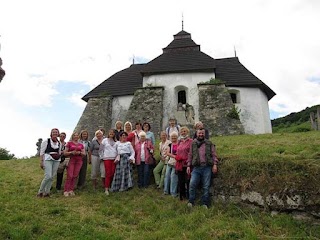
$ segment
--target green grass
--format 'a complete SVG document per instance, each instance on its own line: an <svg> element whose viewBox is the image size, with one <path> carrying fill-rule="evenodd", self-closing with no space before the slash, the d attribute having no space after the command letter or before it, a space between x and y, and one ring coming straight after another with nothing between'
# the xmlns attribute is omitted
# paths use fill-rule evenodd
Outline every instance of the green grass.
<svg viewBox="0 0 320 240"><path fill-rule="evenodd" d="M39 199L35 197L44 172L39 168L38 159L20 160L0 161L0 239L291 239L320 239L319 221L304 222L293 219L291 215L285 214L271 216L269 212L256 208L249 208L241 205L216 203L208 210L197 207L190 209L186 208L186 203L161 194L163 193L151 187L145 190L134 189L130 191L121 193L113 193L108 197L104 195L103 190L93 191L88 177L86 189L78 191L75 197L66 198L55 192L50 199ZM212 139L217 146L217 150L222 162L220 169L220 174L227 175L230 182L237 179L240 175L242 179L254 178L261 173L265 173L265 180L271 180L275 177L281 178L282 174L289 179L299 179L303 182L307 180L312 184L319 180L315 173L319 174L320 132L309 132L301 134L277 134L269 135L216 137ZM305 170L308 170L308 176L303 175ZM267 190L270 185L265 183ZM282 185L278 182L272 185Z"/></svg>

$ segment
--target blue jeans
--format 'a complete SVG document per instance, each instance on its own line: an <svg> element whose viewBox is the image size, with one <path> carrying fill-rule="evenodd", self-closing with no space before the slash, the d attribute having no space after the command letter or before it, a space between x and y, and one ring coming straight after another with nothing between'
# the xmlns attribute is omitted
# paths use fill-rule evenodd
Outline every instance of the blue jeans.
<svg viewBox="0 0 320 240"><path fill-rule="evenodd" d="M149 165L142 161L140 165L137 165L138 175L138 186L139 188L144 187L148 187L149 183L150 174Z"/></svg>
<svg viewBox="0 0 320 240"><path fill-rule="evenodd" d="M178 180L178 176L175 172L175 168L172 166L168 164L166 170L164 185L164 193L169 194L169 192L172 196L176 197L177 195Z"/></svg>
<svg viewBox="0 0 320 240"><path fill-rule="evenodd" d="M201 200L201 204L209 206L210 204L210 197L209 190L211 182L212 170L212 166L197 166L193 168L191 175L190 185L189 192L189 202L193 204L194 205L196 197L196 191L201 179L202 184L203 194Z"/></svg>

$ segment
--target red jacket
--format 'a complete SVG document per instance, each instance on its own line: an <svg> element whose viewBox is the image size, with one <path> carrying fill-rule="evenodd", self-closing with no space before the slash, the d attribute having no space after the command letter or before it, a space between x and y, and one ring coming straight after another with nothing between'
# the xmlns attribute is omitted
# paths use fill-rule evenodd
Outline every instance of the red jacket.
<svg viewBox="0 0 320 240"><path fill-rule="evenodd" d="M142 144L140 140L135 146L135 163L136 165L140 165L141 163L141 152L144 151L145 155L145 163L148 164L149 164L149 160L151 156L149 150L154 150L154 148L151 141L147 139L146 141L145 139L144 149L141 149Z"/></svg>

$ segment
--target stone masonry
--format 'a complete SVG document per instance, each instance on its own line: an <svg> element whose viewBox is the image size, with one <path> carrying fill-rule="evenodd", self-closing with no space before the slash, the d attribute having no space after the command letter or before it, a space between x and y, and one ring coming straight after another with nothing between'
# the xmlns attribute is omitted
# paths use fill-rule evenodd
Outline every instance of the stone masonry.
<svg viewBox="0 0 320 240"><path fill-rule="evenodd" d="M107 131L108 131L111 125L112 102L112 98L113 97L109 96L108 97L96 98L90 98L82 115L74 131L80 133L82 129L83 130L88 130L89 134L89 139L91 140L94 136L95 131L102 127L103 128Z"/></svg>
<svg viewBox="0 0 320 240"><path fill-rule="evenodd" d="M145 87L143 88L139 88L136 90L130 106L127 114L126 119L132 123L133 127L137 121L144 122L149 122L151 126L151 130L154 134L157 139L162 128L163 108L163 99L164 87Z"/></svg>
<svg viewBox="0 0 320 240"><path fill-rule="evenodd" d="M199 119L203 122L205 127L209 130L210 136L219 135L236 135L244 133L244 129L239 119L237 119L230 117L230 114L234 108L234 106L227 88L226 88L224 83L219 83L217 84L198 84L199 96Z"/></svg>

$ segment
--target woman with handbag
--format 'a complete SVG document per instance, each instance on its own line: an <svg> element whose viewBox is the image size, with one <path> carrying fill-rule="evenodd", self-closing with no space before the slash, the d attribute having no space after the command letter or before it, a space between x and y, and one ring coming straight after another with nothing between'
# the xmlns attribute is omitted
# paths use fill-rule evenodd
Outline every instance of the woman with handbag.
<svg viewBox="0 0 320 240"><path fill-rule="evenodd" d="M154 164L153 152L154 148L151 141L148 139L146 139L146 133L142 130L139 134L139 141L135 146L136 161L135 163L137 167L138 173L138 187L141 188L147 188L149 184L150 174L150 165Z"/></svg>
<svg viewBox="0 0 320 240"><path fill-rule="evenodd" d="M176 197L177 197L178 176L176 173L175 168L176 161L175 159L176 153L178 146L178 133L176 132L171 132L170 137L171 143L169 144L167 149L166 154L169 158L166 170L164 186L164 194L166 195L171 194L171 196Z"/></svg>
<svg viewBox="0 0 320 240"><path fill-rule="evenodd" d="M42 142L41 144L40 153L40 167L45 170L45 174L38 191L37 197L49 197L53 179L57 173L57 170L59 166L61 153L61 145L58 139L59 133L59 129L55 128L51 130L50 137Z"/></svg>

